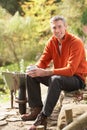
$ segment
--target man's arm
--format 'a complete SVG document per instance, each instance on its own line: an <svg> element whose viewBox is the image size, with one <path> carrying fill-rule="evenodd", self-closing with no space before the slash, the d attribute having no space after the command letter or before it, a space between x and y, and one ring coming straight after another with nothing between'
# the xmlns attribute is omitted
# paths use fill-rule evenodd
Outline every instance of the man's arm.
<svg viewBox="0 0 87 130"><path fill-rule="evenodd" d="M31 76L32 77L40 77L49 76L53 75L53 71L52 70L48 70L40 68L36 67L38 68L32 70L28 70L26 71L27 75Z"/></svg>

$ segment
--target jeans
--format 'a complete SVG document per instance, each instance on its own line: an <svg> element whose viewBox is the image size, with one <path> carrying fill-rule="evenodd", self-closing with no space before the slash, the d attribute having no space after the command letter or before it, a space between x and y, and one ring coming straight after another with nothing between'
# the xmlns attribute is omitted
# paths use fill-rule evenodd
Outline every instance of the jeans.
<svg viewBox="0 0 87 130"><path fill-rule="evenodd" d="M46 116L50 116L59 98L60 94L62 90L69 92L80 89L83 89L85 86L84 82L79 78L81 77L75 76L76 75L70 77L66 76L62 76L54 75L53 76L39 77L32 78L32 77L27 76L27 86L28 98L28 102L30 107L42 107L42 111ZM41 83L47 86L48 87L47 96L45 101L43 105L41 98L41 94L40 83ZM45 87L44 85L43 87Z"/></svg>

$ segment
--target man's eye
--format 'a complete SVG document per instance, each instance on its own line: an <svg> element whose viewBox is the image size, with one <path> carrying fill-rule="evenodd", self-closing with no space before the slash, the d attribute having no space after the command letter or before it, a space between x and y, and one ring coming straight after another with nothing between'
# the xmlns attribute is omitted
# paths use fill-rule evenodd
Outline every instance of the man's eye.
<svg viewBox="0 0 87 130"><path fill-rule="evenodd" d="M62 26L58 26L59 30L61 27Z"/></svg>
<svg viewBox="0 0 87 130"><path fill-rule="evenodd" d="M53 27L53 29L56 29L56 27Z"/></svg>

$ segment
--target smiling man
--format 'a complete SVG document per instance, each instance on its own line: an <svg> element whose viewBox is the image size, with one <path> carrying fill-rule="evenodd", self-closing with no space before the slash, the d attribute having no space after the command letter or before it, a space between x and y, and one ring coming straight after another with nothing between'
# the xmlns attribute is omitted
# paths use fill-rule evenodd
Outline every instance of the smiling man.
<svg viewBox="0 0 87 130"><path fill-rule="evenodd" d="M22 120L35 120L34 124L28 129L31 130L36 130L36 126L40 125L44 125L45 129L46 130L47 122L47 116L48 118L51 114L59 98L60 94L62 90L70 92L75 90L82 89L85 87L85 80L87 73L87 65L85 53L84 46L83 42L77 37L69 33L68 33L65 19L63 17L59 16L54 16L50 21L51 30L53 34L51 38L49 39L47 44L46 44L45 48L41 57L36 65L36 66L38 66L31 70L28 70L26 71L27 75L27 87L28 97L29 107L31 107L31 112L27 114L22 115ZM40 83L44 84L48 87L48 91L46 99L44 103L43 104L41 98ZM53 68L49 69L46 69L51 61L53 61Z"/></svg>

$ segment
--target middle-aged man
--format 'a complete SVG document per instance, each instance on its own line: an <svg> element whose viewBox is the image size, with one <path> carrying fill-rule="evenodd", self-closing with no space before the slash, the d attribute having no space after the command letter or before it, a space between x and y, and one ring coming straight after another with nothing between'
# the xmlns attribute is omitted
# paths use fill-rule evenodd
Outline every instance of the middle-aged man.
<svg viewBox="0 0 87 130"><path fill-rule="evenodd" d="M46 45L43 53L40 59L36 65L37 66L35 69L29 70L26 71L27 75L27 85L28 97L29 107L31 107L31 112L27 114L22 115L22 120L35 120L34 124L31 126L30 126L29 130L36 130L36 126L40 125L44 125L44 126L46 130L47 122L47 116L48 118L51 114L59 98L60 94L62 90L70 92L75 90L82 89L85 87L85 81L87 73L87 65L85 51L83 42L77 37L67 32L67 28L65 19L63 17L59 16L54 16L50 21L51 30L53 34ZM48 85L48 91L46 99L44 103L43 104L41 98L40 83L45 84L47 87ZM54 67L50 69L46 69L51 61L53 61L53 65Z"/></svg>

